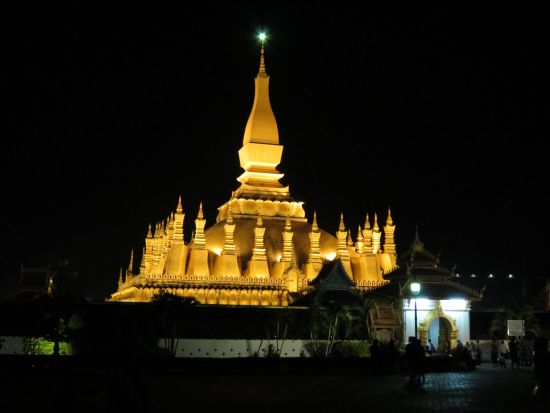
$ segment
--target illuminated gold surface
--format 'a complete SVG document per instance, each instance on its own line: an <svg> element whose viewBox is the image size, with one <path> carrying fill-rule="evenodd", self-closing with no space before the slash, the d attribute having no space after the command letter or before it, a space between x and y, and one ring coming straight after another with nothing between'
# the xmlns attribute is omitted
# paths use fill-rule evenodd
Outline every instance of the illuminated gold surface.
<svg viewBox="0 0 550 413"><path fill-rule="evenodd" d="M129 269L120 273L117 291L108 299L112 301L150 301L155 295L163 291L182 296L191 296L205 304L284 306L289 305L289 292L296 292L308 287L308 282L316 277L324 261L341 259L346 271L357 283L358 289L370 289L386 283L382 275L396 268L396 255L394 239L395 227L389 210L383 233L380 229L376 212L372 228L367 214L363 230L359 226L355 244L342 214L336 237L318 227L316 214L307 219L302 202L290 200L289 186L285 187L278 181L284 176L275 168L281 163L283 146L279 144L278 129L269 99L269 77L265 71L264 51L262 46L259 72L255 80L255 93L253 106L245 130L242 147L239 151L240 164L244 171L238 179L240 187L232 193L231 199L218 208L217 221L208 227L201 202L195 223L195 230L189 245L184 242L184 210L180 196L175 212L162 222L150 227L146 237L138 273L133 274L133 252L131 256Z"/></svg>

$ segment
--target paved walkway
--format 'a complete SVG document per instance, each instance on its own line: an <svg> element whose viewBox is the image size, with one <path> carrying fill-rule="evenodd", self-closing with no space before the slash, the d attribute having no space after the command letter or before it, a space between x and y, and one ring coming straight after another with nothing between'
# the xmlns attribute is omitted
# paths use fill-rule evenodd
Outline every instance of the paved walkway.
<svg viewBox="0 0 550 413"><path fill-rule="evenodd" d="M397 374L380 377L369 376L359 373L324 374L321 370L318 374L279 373L233 374L207 373L159 372L125 374L112 370L94 369L53 372L45 370L38 372L14 372L3 377L1 388L0 411L43 412L125 412L140 413L192 411L207 412L283 412L287 411L310 412L360 412L364 411L396 413L400 411L409 412L501 412L550 411L550 406L544 407L531 394L535 384L531 367L516 371L484 365L471 372L429 373L423 386L409 386L407 376Z"/></svg>
<svg viewBox="0 0 550 413"><path fill-rule="evenodd" d="M214 411L240 410L245 411L284 411L288 409L295 411L335 411L339 412L378 411L395 412L399 411L415 412L523 412L537 407L534 411L541 411L531 394L535 383L531 367L516 371L484 365L471 372L434 373L427 374L424 386L409 386L408 376L396 375L384 376L379 378L359 375L304 375L245 377L196 377L186 384L177 379L179 386L183 384L181 401L199 408ZM170 383L162 380L150 384L156 387L178 391ZM165 402L154 396L151 400L153 406L160 407ZM151 393L160 396L158 390ZM166 409L171 404L165 404Z"/></svg>

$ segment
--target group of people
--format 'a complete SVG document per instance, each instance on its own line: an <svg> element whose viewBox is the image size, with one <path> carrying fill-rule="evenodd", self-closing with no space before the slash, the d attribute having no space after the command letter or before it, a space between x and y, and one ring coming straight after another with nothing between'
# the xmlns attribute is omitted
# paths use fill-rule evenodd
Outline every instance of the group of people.
<svg viewBox="0 0 550 413"><path fill-rule="evenodd" d="M491 344L491 359L494 367L507 367L507 360L510 360L511 367L517 369L521 366L531 366L533 357L532 341L528 340L519 341L515 337L511 337L509 341L505 340L493 340Z"/></svg>
<svg viewBox="0 0 550 413"><path fill-rule="evenodd" d="M399 353L395 341L391 340L381 343L379 340L375 339L370 348L370 356L374 373L378 375L386 373L395 373L397 369L397 365L399 357Z"/></svg>
<svg viewBox="0 0 550 413"><path fill-rule="evenodd" d="M409 368L409 384L424 384L425 380L425 367L426 349L418 338L411 336L408 343L405 347L405 354Z"/></svg>

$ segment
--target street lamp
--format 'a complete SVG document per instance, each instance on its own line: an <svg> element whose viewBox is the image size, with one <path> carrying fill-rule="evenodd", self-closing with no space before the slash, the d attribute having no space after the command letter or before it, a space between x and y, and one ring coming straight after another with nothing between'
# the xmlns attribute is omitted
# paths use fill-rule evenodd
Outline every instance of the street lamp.
<svg viewBox="0 0 550 413"><path fill-rule="evenodd" d="M414 323L415 327L414 331L415 335L415 339L417 336L417 301L416 297L419 293L421 288L421 284L414 279L412 283L410 285L410 289L412 293L415 297L414 302Z"/></svg>

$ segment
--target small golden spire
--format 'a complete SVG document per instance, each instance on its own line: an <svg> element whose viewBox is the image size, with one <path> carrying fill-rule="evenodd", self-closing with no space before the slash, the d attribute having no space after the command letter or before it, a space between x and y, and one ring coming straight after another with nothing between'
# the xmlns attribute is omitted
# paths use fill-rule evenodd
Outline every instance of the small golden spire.
<svg viewBox="0 0 550 413"><path fill-rule="evenodd" d="M366 230L370 230L371 228L371 226L368 213L367 212L364 225L364 229Z"/></svg>
<svg viewBox="0 0 550 413"><path fill-rule="evenodd" d="M362 234L362 230L360 225L358 226L357 241L358 241L362 242L364 239Z"/></svg>
<svg viewBox="0 0 550 413"><path fill-rule="evenodd" d="M391 215L391 210L389 206L388 209L388 216L386 221L386 225L388 226L392 226L393 225L393 221Z"/></svg>
<svg viewBox="0 0 550 413"><path fill-rule="evenodd" d="M144 245L142 248L142 253L139 274L144 274L145 272L146 251L146 247Z"/></svg>
<svg viewBox="0 0 550 413"><path fill-rule="evenodd" d="M152 227L150 222L149 224L147 236L147 238L151 238L153 237L152 232Z"/></svg>
<svg viewBox="0 0 550 413"><path fill-rule="evenodd" d="M183 212L181 196L180 194L178 201L178 203L176 211L179 215L180 214Z"/></svg>
<svg viewBox="0 0 550 413"><path fill-rule="evenodd" d="M197 218L197 219L201 220L204 219L203 210L202 202L200 202L198 215Z"/></svg>
<svg viewBox="0 0 550 413"><path fill-rule="evenodd" d="M318 232L319 228L318 227L316 216L316 211L314 211L314 214L312 226L312 231L317 232Z"/></svg>
<svg viewBox="0 0 550 413"><path fill-rule="evenodd" d="M347 245L349 246L353 246L353 242L350 230L348 228L347 235Z"/></svg>
<svg viewBox="0 0 550 413"><path fill-rule="evenodd" d="M123 281L123 269L121 266L120 270L118 282L118 286L120 290L121 285L122 287Z"/></svg>
<svg viewBox="0 0 550 413"><path fill-rule="evenodd" d="M155 236L156 238L160 238L161 237L161 233L162 225L161 223L157 223L156 225L155 232Z"/></svg>
<svg viewBox="0 0 550 413"><path fill-rule="evenodd" d="M345 232L344 217L342 212L341 214L339 227L339 231L344 232Z"/></svg>
<svg viewBox="0 0 550 413"><path fill-rule="evenodd" d="M376 232L380 231L379 230L378 222L377 217L377 213L375 213L374 218L374 223L373 230Z"/></svg>
<svg viewBox="0 0 550 413"><path fill-rule="evenodd" d="M133 249L132 247L131 252L130 259L128 269L129 274L133 274L133 258L134 254Z"/></svg>

